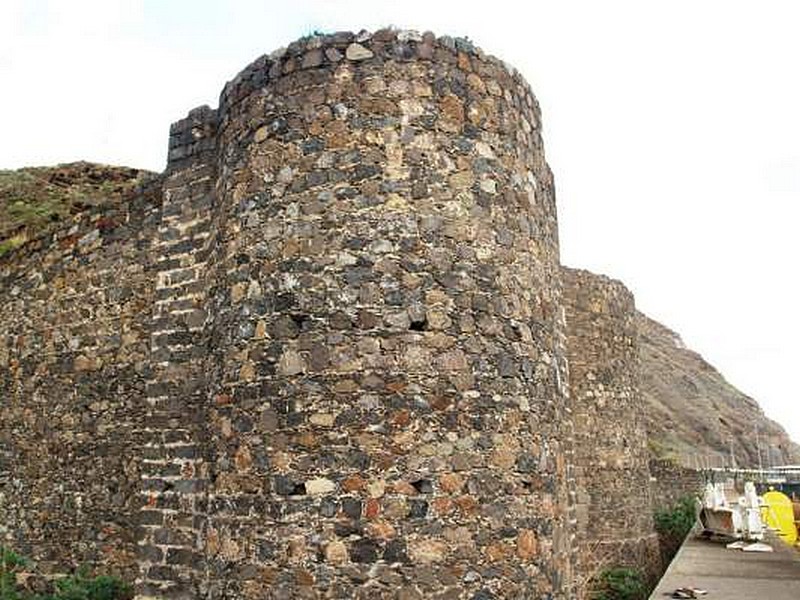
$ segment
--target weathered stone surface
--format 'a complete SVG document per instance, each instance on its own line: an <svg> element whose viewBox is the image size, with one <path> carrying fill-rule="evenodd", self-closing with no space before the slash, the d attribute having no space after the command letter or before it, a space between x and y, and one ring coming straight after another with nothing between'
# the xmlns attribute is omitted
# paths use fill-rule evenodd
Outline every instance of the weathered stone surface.
<svg viewBox="0 0 800 600"><path fill-rule="evenodd" d="M638 567L651 578L660 574L660 555L651 512L641 508L652 506L646 430L644 424L644 407L641 399L639 349L633 296L621 283L588 272L563 268L571 397L575 439L573 465L576 483L577 554L576 567L579 573L598 572L609 565ZM575 591L582 598L586 593L586 589L580 588Z"/></svg>
<svg viewBox="0 0 800 600"><path fill-rule="evenodd" d="M347 547L343 542L337 540L329 543L325 548L325 558L329 563L338 564L346 562L348 558Z"/></svg>
<svg viewBox="0 0 800 600"><path fill-rule="evenodd" d="M326 494L335 491L337 485L332 481L325 478L315 478L317 479L312 479L305 482L305 488L307 494L316 495Z"/></svg>
<svg viewBox="0 0 800 600"><path fill-rule="evenodd" d="M359 61L371 58L375 55L373 52L361 44L357 43L352 43L347 47L345 55L348 60Z"/></svg>
<svg viewBox="0 0 800 600"><path fill-rule="evenodd" d="M538 547L535 532L528 530L524 530L519 533L517 541L517 555L524 560L530 560L536 556Z"/></svg>
<svg viewBox="0 0 800 600"><path fill-rule="evenodd" d="M256 143L260 143L264 141L269 137L270 133L270 128L266 126L262 126L256 131L254 135L254 140Z"/></svg>
<svg viewBox="0 0 800 600"><path fill-rule="evenodd" d="M18 540L60 570L55 551L64 540L47 538L56 520L71 537L68 560L109 562L139 580L143 595L174 597L304 597L323 584L331 597L369 597L380 585L403 590L407 597L471 597L485 588L520 597L563 596L569 549L556 539L568 539L564 451L560 442L566 413L564 331L559 312L559 279L555 203L551 174L544 160L536 99L520 76L463 40L383 30L374 34L313 36L254 62L224 88L218 109L199 108L171 128L168 168L151 199L140 195L118 211L126 233L107 231L88 218L76 219L76 230L30 248L14 265L0 262L5 319L0 330L0 394L13 399L2 407L1 466L10 447L28 465L37 453L59 467L15 472L14 498L41 497L41 503L0 508ZM538 543L534 561L514 546L516 531L531 530ZM522 449L537 448L536 471L516 469ZM470 570L481 574L480 581L462 577Z"/></svg>
<svg viewBox="0 0 800 600"><path fill-rule="evenodd" d="M428 539L412 541L409 545L409 555L413 561L422 565L440 561L444 558L447 552L447 545L443 540Z"/></svg>

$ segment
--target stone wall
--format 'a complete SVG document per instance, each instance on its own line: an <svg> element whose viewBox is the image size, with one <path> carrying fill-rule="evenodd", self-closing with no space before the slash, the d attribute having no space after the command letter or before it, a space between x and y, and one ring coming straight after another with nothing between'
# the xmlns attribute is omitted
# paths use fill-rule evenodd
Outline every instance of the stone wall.
<svg viewBox="0 0 800 600"><path fill-rule="evenodd" d="M629 319L633 301L621 285L559 268L553 179L543 155L539 106L520 75L464 40L385 30L307 38L257 60L224 88L218 109L198 108L171 128L168 168L158 181L111 214L81 217L72 229L13 254L1 263L0 370L0 517L13 546L59 572L83 561L104 564L137 581L140 598L567 598L596 563L588 560L589 541L610 540L598 556L623 560L651 550L648 478L635 384L636 360ZM572 372L571 407L566 389L568 345ZM579 542L577 573L573 573L572 538ZM566 281L567 330L561 286Z"/></svg>
<svg viewBox="0 0 800 600"><path fill-rule="evenodd" d="M572 417L574 426L574 463L577 491L575 507L577 519L576 557L580 597L593 575L606 568L617 566L638 566L652 578L660 573L658 541L653 527L647 445L643 411L638 385L639 360L633 296L621 283L589 272L564 268L562 272L567 326L567 340Z"/></svg>
<svg viewBox="0 0 800 600"><path fill-rule="evenodd" d="M157 179L146 184L131 200L101 214L82 213L57 234L32 242L0 263L0 416L0 540L35 560L45 572L62 572L83 563L101 563L132 581L137 571L135 529L138 513L137 489L142 456L138 417L149 369L149 324L154 295L149 249L160 216L161 182Z"/></svg>
<svg viewBox="0 0 800 600"><path fill-rule="evenodd" d="M217 459L209 500L208 558L212 593L240 597L397 597L411 598L484 595L537 597L559 590L565 566L563 460L558 433L564 405L559 313L556 220L551 175L543 159L539 112L529 88L519 77L463 41L382 31L372 36L343 34L295 43L284 54L257 61L227 87L221 99L219 201L223 215L214 325L220 367L209 425Z"/></svg>
<svg viewBox="0 0 800 600"><path fill-rule="evenodd" d="M213 372L213 361L210 350L215 344L210 335L209 293L217 241L215 233L216 137L216 111L201 106L170 128L169 161L164 177L162 219L153 243L155 294L150 333L150 368L140 425L146 437L141 452L143 456L139 522L139 591L144 596L195 598L205 593L205 538L209 479L213 467L207 433L208 409L208 390Z"/></svg>
<svg viewBox="0 0 800 600"><path fill-rule="evenodd" d="M668 509L674 506L682 498L689 496L702 498L707 479L705 472L685 467L671 460L651 460L649 466L654 509Z"/></svg>

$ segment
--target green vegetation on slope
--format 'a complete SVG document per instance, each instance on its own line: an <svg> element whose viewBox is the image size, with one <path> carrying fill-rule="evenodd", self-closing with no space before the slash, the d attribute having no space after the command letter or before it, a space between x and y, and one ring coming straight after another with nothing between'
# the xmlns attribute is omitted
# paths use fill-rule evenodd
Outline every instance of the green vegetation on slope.
<svg viewBox="0 0 800 600"><path fill-rule="evenodd" d="M696 515L695 498L691 496L685 496L681 498L670 508L657 510L654 515L655 527L660 535L670 536L682 542L691 529L697 519Z"/></svg>
<svg viewBox="0 0 800 600"><path fill-rule="evenodd" d="M18 581L18 576L30 571L31 565L29 561L10 549L0 546L0 600L129 600L133 595L132 587L116 577L105 575L92 576L87 567L81 567L75 574L56 580L51 586L53 592L45 593L35 593L25 589Z"/></svg>
<svg viewBox="0 0 800 600"><path fill-rule="evenodd" d="M598 579L589 595L592 600L642 600L649 595L644 575L637 569L628 567L614 567L605 570L599 575Z"/></svg>
<svg viewBox="0 0 800 600"><path fill-rule="evenodd" d="M70 216L92 207L110 206L118 202L130 192L150 172L124 167L115 167L84 162L78 162L50 167L30 167L17 170L0 170L0 257L24 244L27 240L36 238L52 225Z"/></svg>

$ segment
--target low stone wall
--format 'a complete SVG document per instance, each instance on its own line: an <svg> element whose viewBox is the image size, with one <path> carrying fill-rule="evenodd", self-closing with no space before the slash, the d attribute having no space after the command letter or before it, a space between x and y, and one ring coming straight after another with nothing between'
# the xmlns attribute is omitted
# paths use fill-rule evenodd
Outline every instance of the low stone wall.
<svg viewBox="0 0 800 600"><path fill-rule="evenodd" d="M706 483L706 477L704 472L688 468L669 460L650 460L649 465L653 495L653 505L655 510L672 508L681 498L688 497L702 496Z"/></svg>

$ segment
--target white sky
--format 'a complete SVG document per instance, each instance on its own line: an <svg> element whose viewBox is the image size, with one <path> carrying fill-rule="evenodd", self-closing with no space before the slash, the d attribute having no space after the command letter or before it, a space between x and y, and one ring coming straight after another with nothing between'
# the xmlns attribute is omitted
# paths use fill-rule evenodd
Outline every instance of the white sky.
<svg viewBox="0 0 800 600"><path fill-rule="evenodd" d="M223 84L256 57L313 31L376 29L386 25L468 36L485 50L515 65L527 77L542 105L547 155L556 177L563 262L620 278L635 292L639 307L677 332L800 440L795 371L800 363L797 274L800 185L800 4L797 0L531 1L269 1L223 2L148 0L0 0L0 168L12 168L82 159L161 170L165 163L168 125L199 104L215 106Z"/></svg>

